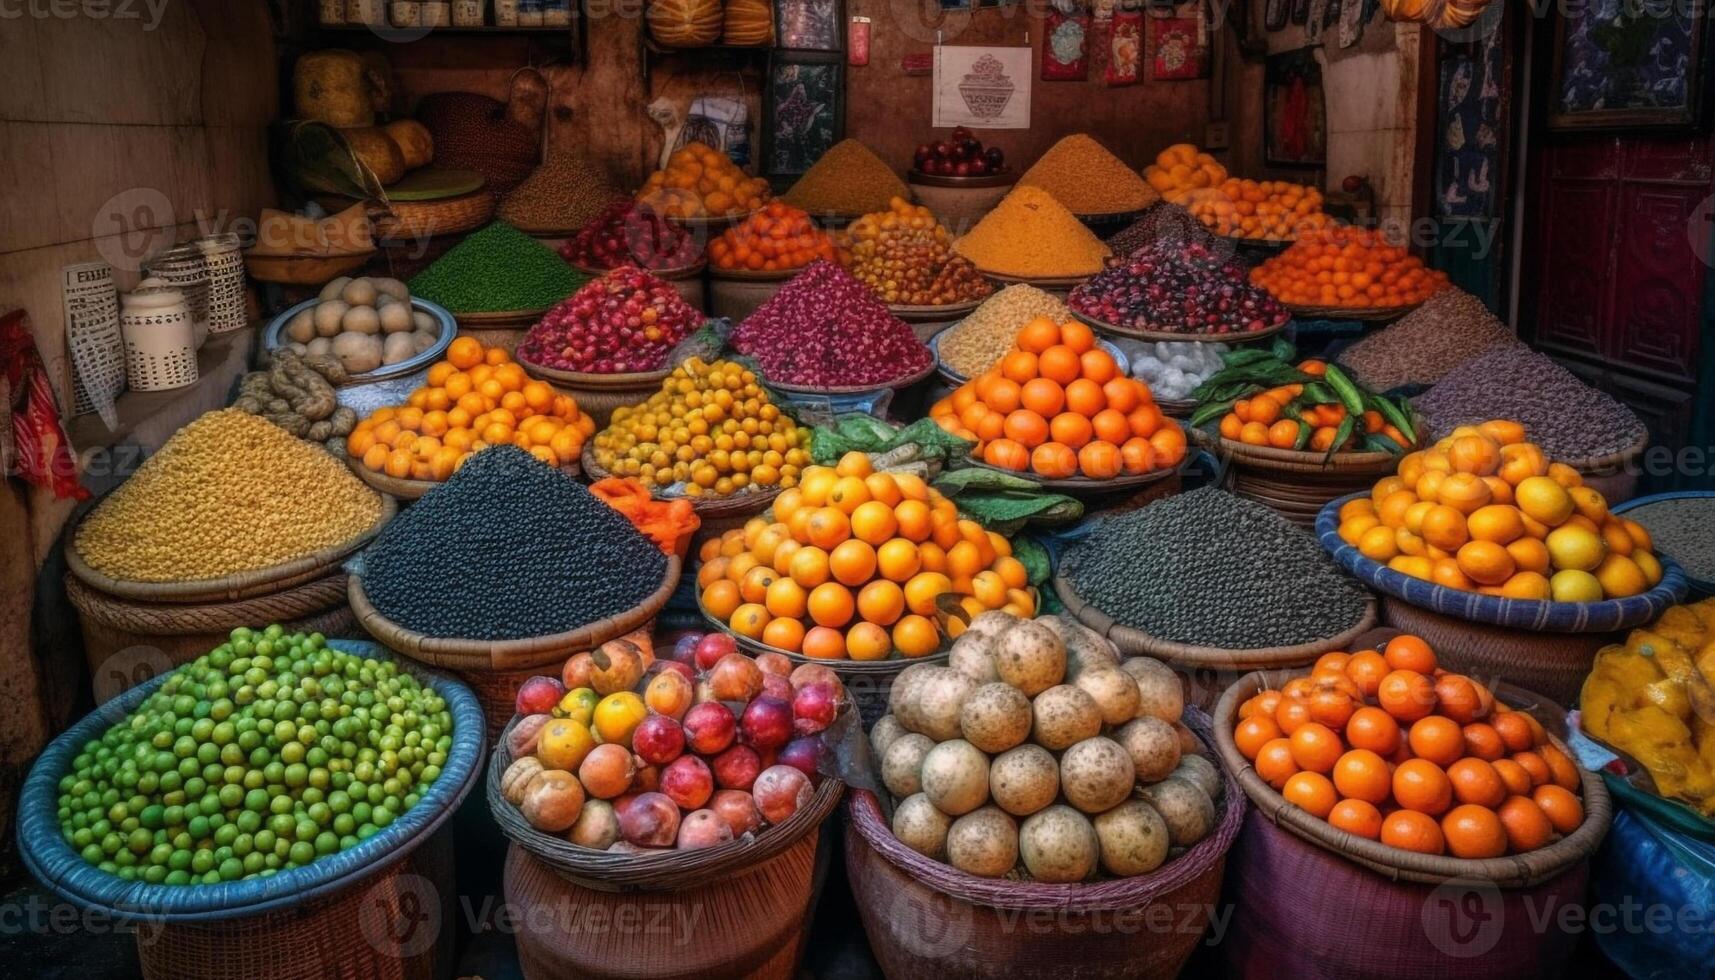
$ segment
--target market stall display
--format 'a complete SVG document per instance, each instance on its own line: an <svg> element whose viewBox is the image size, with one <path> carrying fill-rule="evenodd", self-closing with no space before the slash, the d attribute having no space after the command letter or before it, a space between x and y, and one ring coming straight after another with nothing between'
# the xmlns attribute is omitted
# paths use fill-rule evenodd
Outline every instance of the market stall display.
<svg viewBox="0 0 1715 980"><path fill-rule="evenodd" d="M807 212L781 200L769 203L723 232L708 244L709 262L717 275L757 273L764 275L789 273L803 268L817 260L845 263L846 257L832 235L818 228Z"/></svg>
<svg viewBox="0 0 1715 980"><path fill-rule="evenodd" d="M1082 218L1108 218L1142 210L1161 198L1144 179L1099 142L1086 134L1078 133L1061 138L1019 177L1019 185L1036 187L1048 193L1067 210Z"/></svg>
<svg viewBox="0 0 1715 980"><path fill-rule="evenodd" d="M406 284L394 278L340 276L325 283L316 299L300 303L277 316L264 334L263 348L271 353L283 349L302 355L334 357L343 366L347 378L337 384L378 380L410 373L441 354L456 334L456 326L441 307L412 297Z"/></svg>
<svg viewBox="0 0 1715 980"><path fill-rule="evenodd" d="M764 381L785 391L804 390L814 393L884 389L903 386L925 377L933 368L933 357L907 324L892 315L867 287L835 264L817 259L747 317L731 335L733 350L756 361Z"/></svg>
<svg viewBox="0 0 1715 980"><path fill-rule="evenodd" d="M1682 567L1694 596L1715 595L1715 491L1676 491L1632 499L1611 508L1611 513L1637 523L1648 533L1653 551L1674 561Z"/></svg>
<svg viewBox="0 0 1715 980"><path fill-rule="evenodd" d="M1190 215L1215 234L1245 242L1284 243L1329 226L1331 220L1322 212L1323 196L1317 188L1284 181L1261 181L1233 178L1215 158L1191 144L1181 143L1163 149L1143 172L1144 179L1170 203L1187 209Z"/></svg>
<svg viewBox="0 0 1715 980"><path fill-rule="evenodd" d="M746 215L762 206L772 197L767 181L759 177L748 177L723 153L701 142L692 141L674 152L664 169L651 174L636 196L637 202L673 220L697 224L720 223Z"/></svg>
<svg viewBox="0 0 1715 980"><path fill-rule="evenodd" d="M920 308L933 308L940 317L970 309L993 292L993 288L966 259L953 253L952 236L927 207L912 205L906 198L896 196L883 208L856 219L845 232L849 271L897 313L918 313Z"/></svg>
<svg viewBox="0 0 1715 980"><path fill-rule="evenodd" d="M1262 287L1295 313L1302 315L1354 316L1384 319L1406 312L1449 286L1445 271L1428 269L1418 258L1377 230L1346 227L1332 227L1301 237L1288 249L1250 271L1250 282Z"/></svg>
<svg viewBox="0 0 1715 980"><path fill-rule="evenodd" d="M943 375L957 384L981 375L999 363L1013 346L1018 331L1026 324L1039 317L1058 323L1066 322L1071 315L1060 298L1029 285L1020 283L1002 288L955 325L936 337L937 361Z"/></svg>
<svg viewBox="0 0 1715 980"><path fill-rule="evenodd" d="M599 272L630 264L655 272L690 269L703 261L702 248L693 235L681 225L668 221L652 209L628 199L613 202L594 216L558 249L568 262L586 271Z"/></svg>
<svg viewBox="0 0 1715 980"><path fill-rule="evenodd" d="M1100 271L1111 251L1046 190L1021 184L1008 193L1004 199L953 244L954 250L991 277L1036 282L1067 289L1076 281Z"/></svg>
<svg viewBox="0 0 1715 980"><path fill-rule="evenodd" d="M497 216L526 233L550 237L569 235L584 227L609 206L628 197L603 169L587 158L576 154L553 154L501 200Z"/></svg>
<svg viewBox="0 0 1715 980"><path fill-rule="evenodd" d="M532 379L501 347L486 347L472 338L460 337L448 349L447 358L429 367L424 384L411 392L404 405L380 407L359 421L346 441L346 453L356 473L368 483L400 499L416 499L460 468L470 454L495 445L517 445L548 465L575 468L587 438L595 431L595 420L581 411L575 400L542 381Z"/></svg>
<svg viewBox="0 0 1715 980"><path fill-rule="evenodd" d="M668 356L676 345L708 319L684 300L673 286L634 266L626 265L602 273L549 311L526 334L514 353L525 368L551 380L575 382L582 375L637 375L649 387L665 376Z"/></svg>
<svg viewBox="0 0 1715 980"><path fill-rule="evenodd" d="M827 149L781 197L786 203L821 218L849 218L886 209L893 198L909 198L909 190L895 172L861 141L848 137Z"/></svg>
<svg viewBox="0 0 1715 980"><path fill-rule="evenodd" d="M1152 474L1170 475L1185 458L1185 432L1161 414L1146 383L1124 376L1111 354L1097 346L1094 331L1076 320L1060 324L1038 318L1025 325L997 367L964 384L931 407L929 414L946 430L975 442L972 458L992 467L1058 481L1076 478L1097 483Z"/></svg>
<svg viewBox="0 0 1715 980"><path fill-rule="evenodd" d="M980 178L1003 174L1008 169L1004 150L997 146L985 146L967 126L954 127L948 139L930 143L919 144L914 153L912 176L931 176L947 178L975 177Z"/></svg>
<svg viewBox="0 0 1715 980"><path fill-rule="evenodd" d="M574 293L585 279L545 245L503 221L496 221L466 237L407 283L411 295L429 300L452 312L465 325L522 325L533 321L554 304Z"/></svg>
<svg viewBox="0 0 1715 980"><path fill-rule="evenodd" d="M1106 331L1147 340L1185 340L1202 338L1236 342L1270 336L1284 328L1291 315L1261 288L1246 281L1246 266L1207 243L1160 239L1111 262L1107 268L1072 289L1067 304L1075 316Z"/></svg>
<svg viewBox="0 0 1715 980"><path fill-rule="evenodd" d="M1338 355L1338 361L1360 383L1379 392L1403 387L1435 385L1459 366L1486 354L1520 345L1518 339L1511 329L1493 315L1479 298L1451 286L1426 299L1421 306L1378 331L1362 337Z"/></svg>
<svg viewBox="0 0 1715 980"><path fill-rule="evenodd" d="M867 455L848 453L836 467L810 466L800 484L777 497L769 513L704 544L697 578L702 612L754 648L783 652L800 659L869 661L926 657L944 649L943 628L936 623L943 596L950 596L968 617L999 608L1026 617L1037 609L1025 566L1011 554L1010 542L972 520L959 518L955 504L914 474L873 471Z"/></svg>

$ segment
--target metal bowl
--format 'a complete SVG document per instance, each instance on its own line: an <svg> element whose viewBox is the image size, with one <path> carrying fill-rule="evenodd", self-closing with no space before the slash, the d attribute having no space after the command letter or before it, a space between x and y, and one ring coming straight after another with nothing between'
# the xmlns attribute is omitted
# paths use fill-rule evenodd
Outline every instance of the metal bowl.
<svg viewBox="0 0 1715 980"><path fill-rule="evenodd" d="M437 341L425 350L406 359L362 374L353 375L347 384L360 385L405 376L426 368L441 359L457 334L457 323L453 315L443 307L426 300L413 297L411 303L414 310L420 310L434 317L441 328ZM262 351L264 356L276 349L285 346L281 335L287 323L300 311L311 308L322 301L318 298L311 298L286 309L271 320L264 328L262 338Z"/></svg>

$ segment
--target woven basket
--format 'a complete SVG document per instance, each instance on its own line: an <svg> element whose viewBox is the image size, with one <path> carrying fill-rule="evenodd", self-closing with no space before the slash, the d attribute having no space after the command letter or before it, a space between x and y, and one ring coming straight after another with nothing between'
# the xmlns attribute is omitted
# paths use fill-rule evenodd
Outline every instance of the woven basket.
<svg viewBox="0 0 1715 980"><path fill-rule="evenodd" d="M1671 559L1661 558L1665 576L1656 586L1639 596L1582 603L1510 599L1444 587L1403 574L1368 558L1338 536L1339 510L1346 503L1363 495L1355 494L1329 502L1318 517L1315 531L1321 543L1339 565L1372 589L1427 610L1457 619L1520 630L1570 634L1623 631L1650 622L1685 597L1688 585L1682 570Z"/></svg>
<svg viewBox="0 0 1715 980"><path fill-rule="evenodd" d="M122 919L138 918L139 951L146 976L163 978L260 976L309 980L328 977L428 977L435 974L432 951L451 919L429 920L438 899L450 894L450 883L440 874L445 865L432 851L418 850L441 828L478 780L484 755L481 712L472 693L448 677L402 665L445 698L454 717L453 745L441 775L418 802L390 825L347 851L265 878L208 885L178 886L125 881L88 864L62 837L57 818L59 782L85 744L153 694L169 675L162 675L129 690L55 739L35 761L18 800L19 855L36 879L74 906ZM370 658L385 656L374 643L336 642L338 648ZM144 945L151 933L162 941Z"/></svg>
<svg viewBox="0 0 1715 980"><path fill-rule="evenodd" d="M1296 304L1280 302L1297 319L1317 319L1354 320L1366 322L1383 322L1397 319L1416 309L1422 303L1382 307L1344 307L1325 305Z"/></svg>
<svg viewBox="0 0 1715 980"><path fill-rule="evenodd" d="M1536 851L1490 859L1469 859L1405 851L1346 833L1290 803L1260 777L1238 749L1232 737L1240 705L1265 689L1277 689L1289 680L1308 673L1297 670L1252 672L1239 680L1223 694L1214 711L1215 742L1222 761L1260 813L1289 833L1393 880L1439 885L1451 881L1487 883L1497 888L1526 888L1541 884L1587 862L1606 833L1612 817L1611 799L1600 777L1580 767L1585 820L1574 832ZM1519 706L1541 700L1530 692L1502 685L1495 690L1496 696ZM1550 734L1551 743L1572 757L1566 745Z"/></svg>
<svg viewBox="0 0 1715 980"><path fill-rule="evenodd" d="M1651 504L1676 499L1701 499L1706 500L1715 498L1715 491L1704 490L1702 491L1677 491L1655 494L1639 498L1635 497L1622 504L1609 508L1614 515L1633 517L1633 511ZM1715 580L1699 578L1683 567L1689 587L1689 595L1691 599L1705 598L1715 594Z"/></svg>
<svg viewBox="0 0 1715 980"><path fill-rule="evenodd" d="M397 503L383 493L379 518L369 529L342 543L272 567L242 572L214 579L165 582L138 582L119 580L91 568L75 548L77 529L94 509L87 512L65 534L64 554L70 573L95 590L128 599L158 603L209 603L250 598L274 593L327 576L336 570L345 558L365 546L397 513Z"/></svg>
<svg viewBox="0 0 1715 980"><path fill-rule="evenodd" d="M1574 707L1597 652L1604 646L1624 642L1626 630L1579 633L1541 632L1495 626L1438 613L1391 596L1382 596L1382 620L1387 626L1421 637L1435 649L1446 652L1442 659L1450 668L1482 679L1499 679L1542 694L1564 707Z"/></svg>
<svg viewBox="0 0 1715 980"><path fill-rule="evenodd" d="M784 489L777 485L771 489L761 490L750 489L724 497L692 497L693 508L702 523L700 529L704 536L742 525L749 518L765 512ZM584 474L592 483L613 475L597 463L594 456L593 441L586 444L581 461Z"/></svg>
<svg viewBox="0 0 1715 980"><path fill-rule="evenodd" d="M741 277L723 272L718 274L711 273L707 290L707 312L714 317L724 317L737 324L749 316L789 281L793 273L773 274L774 278Z"/></svg>
<svg viewBox="0 0 1715 980"><path fill-rule="evenodd" d="M1225 464L1233 493L1262 503L1303 527L1313 528L1320 511L1331 500L1370 490L1376 481L1396 471L1401 455L1382 452L1346 452L1333 455L1250 445L1199 429L1193 431L1193 439Z"/></svg>
<svg viewBox="0 0 1715 980"><path fill-rule="evenodd" d="M1647 430L1630 446L1616 453L1580 459L1562 460L1579 472L1586 485L1601 492L1610 505L1623 503L1634 498L1641 469L1639 461L1649 442Z"/></svg>
<svg viewBox="0 0 1715 980"><path fill-rule="evenodd" d="M513 760L506 737L516 723L515 719L507 725L492 751L487 782L487 798L493 817L508 838L559 877L580 886L602 892L672 892L731 881L753 871L817 832L820 825L835 809L844 793L844 784L836 778L823 778L809 803L782 822L724 844L696 850L666 850L642 854L616 853L583 847L533 828L501 792L501 777Z"/></svg>
<svg viewBox="0 0 1715 980"><path fill-rule="evenodd" d="M1056 573L1052 586L1070 615L1116 644L1121 653L1133 656L1148 656L1162 660L1187 677L1186 701L1209 711L1219 697L1237 678L1253 670L1307 666L1326 652L1349 649L1352 642L1377 624L1377 605L1374 596L1367 596L1364 612L1353 626L1328 639L1290 646L1241 650L1195 646L1157 637L1122 624L1085 602L1065 578Z"/></svg>
<svg viewBox="0 0 1715 980"><path fill-rule="evenodd" d="M818 887L820 829L814 828L791 846L742 875L676 890L620 893L590 889L568 880L516 844L508 848L505 869L504 899L521 923L516 938L520 968L527 980L575 977L596 980L693 980L710 977L746 977L755 980L793 980L809 936L809 919Z"/></svg>
<svg viewBox="0 0 1715 980"><path fill-rule="evenodd" d="M374 608L363 590L361 575L351 574L348 579L348 597L359 624L381 643L415 661L457 671L514 672L558 663L574 652L592 649L607 640L633 632L654 618L678 585L681 563L677 556L668 555L665 576L654 592L633 609L574 630L546 636L504 640L485 640L431 637L394 623Z"/></svg>
<svg viewBox="0 0 1715 980"><path fill-rule="evenodd" d="M441 485L440 481L400 478L372 470L363 464L360 459L348 456L346 460L347 466L355 476L373 489L397 501L408 502L419 499L429 491ZM574 478L581 474L580 461L574 460L560 466L561 471Z"/></svg>
<svg viewBox="0 0 1715 980"><path fill-rule="evenodd" d="M598 429L605 428L609 423L614 410L620 407L641 403L661 389L661 384L671 372L665 368L658 371L608 375L556 370L519 357L518 362L530 376L547 382L557 390L571 396L580 409L592 417Z"/></svg>
<svg viewBox="0 0 1715 980"><path fill-rule="evenodd" d="M1219 898L1227 853L1238 834L1246 809L1245 800L1230 776L1225 776L1218 824L1209 835L1148 875L1082 884L1047 884L972 876L906 848L891 832L874 793L854 789L847 809L846 868L871 948L887 976L949 980L1005 978L1170 978L1178 976L1202 938Z"/></svg>
<svg viewBox="0 0 1715 980"><path fill-rule="evenodd" d="M192 661L224 641L232 630L248 625L280 623L288 632L319 632L328 637L357 637L360 631L346 601L346 575L337 572L281 591L223 603L191 604L165 604L140 602L102 593L69 574L63 579L67 597L77 611L86 660L99 703L102 693L135 684L142 665L155 672ZM123 676L105 676L114 669Z"/></svg>
<svg viewBox="0 0 1715 980"><path fill-rule="evenodd" d="M1289 321L1260 330L1242 333L1227 333L1217 334L1159 331L1116 325L1073 311L1073 317L1101 333L1147 341L1224 343L1234 345L1267 339L1284 331Z"/></svg>
<svg viewBox="0 0 1715 980"><path fill-rule="evenodd" d="M416 241L437 236L456 234L473 230L486 224L494 214L496 199L491 190L480 190L464 195L432 201L389 201L388 211L373 217L376 237L384 241Z"/></svg>
<svg viewBox="0 0 1715 980"><path fill-rule="evenodd" d="M372 250L361 254L332 256L310 255L246 255L245 262L248 275L257 281L302 286L320 286L337 277L351 274L366 265L376 253Z"/></svg>

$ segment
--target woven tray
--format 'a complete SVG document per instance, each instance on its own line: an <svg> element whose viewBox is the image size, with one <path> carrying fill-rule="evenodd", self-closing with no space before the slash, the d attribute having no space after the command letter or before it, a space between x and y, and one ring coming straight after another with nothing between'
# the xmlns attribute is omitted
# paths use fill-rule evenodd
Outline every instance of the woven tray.
<svg viewBox="0 0 1715 980"><path fill-rule="evenodd" d="M1366 321L1379 321L1395 319L1416 309L1421 303L1387 307L1343 307L1320 305L1296 304L1276 300L1297 318L1306 319L1344 319Z"/></svg>
<svg viewBox="0 0 1715 980"><path fill-rule="evenodd" d="M1253 670L1307 665L1326 652L1348 648L1352 641L1374 627L1377 621L1377 604L1374 596L1367 596L1364 612L1353 626L1326 639L1288 646L1237 650L1192 645L1153 636L1135 628L1121 624L1083 600L1067 580L1057 571L1052 581L1054 590L1070 613L1079 621L1115 643L1123 654L1154 656L1178 666L1228 670Z"/></svg>
<svg viewBox="0 0 1715 980"><path fill-rule="evenodd" d="M678 584L682 561L677 555L668 555L665 576L655 591L630 610L574 630L545 636L503 640L430 637L390 621L373 606L363 589L361 575L348 573L348 598L360 625L379 641L413 659L439 667L458 670L518 671L551 663L577 651L594 648L609 639L630 633L652 620L667 603Z"/></svg>
<svg viewBox="0 0 1715 980"><path fill-rule="evenodd" d="M782 823L718 846L691 850L665 850L644 854L624 854L586 848L533 828L501 792L501 777L512 761L508 736L518 719L514 718L494 744L485 788L490 810L505 836L567 880L603 892L648 891L671 892L737 876L786 850L820 825L836 808L845 791L841 780L825 776L809 802Z"/></svg>
<svg viewBox="0 0 1715 980"><path fill-rule="evenodd" d="M709 272L711 280L719 280L746 282L783 282L793 278L803 271L804 267L789 269L766 270L728 269L711 266Z"/></svg>
<svg viewBox="0 0 1715 980"><path fill-rule="evenodd" d="M481 710L472 691L456 680L400 660L399 664L443 697L454 717L453 744L441 774L419 801L390 825L349 850L264 878L210 885L177 886L126 881L90 865L62 836L58 822L58 784L77 754L127 712L139 706L173 675L166 672L120 695L60 735L35 760L19 797L17 838L24 863L35 878L73 905L122 917L136 915L170 923L211 922L300 907L311 900L339 892L394 864L431 836L450 817L479 778L484 757L484 728ZM330 646L371 659L387 659L387 652L372 642L336 640Z"/></svg>
<svg viewBox="0 0 1715 980"><path fill-rule="evenodd" d="M1217 343L1238 344L1252 342L1272 337L1284 331L1288 324L1284 323L1258 331L1243 333L1213 334L1179 333L1143 330L1115 325L1072 310L1074 318L1096 330L1140 340L1151 341Z"/></svg>
<svg viewBox="0 0 1715 980"><path fill-rule="evenodd" d="M470 194L433 201L390 201L387 210L372 218L377 239L387 242L405 242L470 231L485 225L494 213L496 201L492 191L480 190Z"/></svg>
<svg viewBox="0 0 1715 980"><path fill-rule="evenodd" d="M922 186L951 189L980 189L1012 186L1016 184L1021 174L1010 169L978 176L961 176L931 175L916 169L910 169L907 173L908 183Z"/></svg>
<svg viewBox="0 0 1715 980"><path fill-rule="evenodd" d="M693 509L704 523L704 532L709 530L708 523L713 520L743 518L762 513L784 489L777 485L771 489L759 490L748 488L744 491L724 497L699 497L691 498ZM586 443L581 462L584 473L592 483L613 475L596 463L592 445ZM673 498L654 495L657 500L669 500Z"/></svg>
<svg viewBox="0 0 1715 980"><path fill-rule="evenodd" d="M986 296L981 298L947 305L890 304L886 307L892 315L906 323L929 323L960 319L969 314L990 297Z"/></svg>
<svg viewBox="0 0 1715 980"><path fill-rule="evenodd" d="M454 317L461 327L484 329L522 327L527 327L539 320L550 309L545 307L540 309L528 310L453 313Z"/></svg>
<svg viewBox="0 0 1715 980"><path fill-rule="evenodd" d="M937 370L936 360L931 356L929 363L919 370L908 376L881 384L854 386L828 386L816 387L796 385L773 381L763 377L764 383L770 388L787 393L807 395L842 395L849 394L860 395L892 389L896 390L908 387L926 378Z"/></svg>
<svg viewBox="0 0 1715 980"><path fill-rule="evenodd" d="M1346 833L1290 803L1263 780L1238 750L1233 738L1237 710L1247 698L1307 672L1295 671L1252 672L1225 690L1213 713L1215 742L1225 768L1234 775L1258 811L1295 836L1395 880L1437 884L1455 880L1485 882L1500 888L1525 888L1548 881L1590 857L1606 833L1612 817L1612 803L1600 777L1580 767L1585 819L1571 834L1534 852L1491 859L1469 859L1411 852ZM1575 759L1565 744L1550 734L1551 743ZM1498 698L1510 691L1503 684L1495 691ZM1514 688L1510 692L1529 699L1530 693Z"/></svg>
<svg viewBox="0 0 1715 980"><path fill-rule="evenodd" d="M1339 510L1345 503L1368 495L1358 492L1329 502L1318 516L1314 530L1323 546L1340 566L1370 587L1411 604L1460 619L1523 630L1571 633L1615 632L1649 623L1686 596L1689 584L1677 563L1664 556L1657 556L1664 568L1664 577L1655 587L1638 596L1585 603L1572 603L1504 598L1449 588L1408 576L1366 557L1339 537Z"/></svg>
<svg viewBox="0 0 1715 980"><path fill-rule="evenodd" d="M1400 453L1374 452L1337 452L1330 456L1322 452L1283 449L1271 446L1257 446L1226 438L1201 428L1192 431L1193 438L1201 445L1219 455L1229 457L1237 464L1282 473L1328 474L1354 478L1372 476L1379 479L1396 471L1400 458L1412 449L1403 449Z"/></svg>
<svg viewBox="0 0 1715 980"><path fill-rule="evenodd" d="M119 580L91 568L82 558L75 546L77 530L94 510L87 511L65 534L64 554L69 571L85 584L100 592L132 600L165 603L207 603L251 598L275 592L321 578L335 571L344 559L364 546L397 514L397 502L382 493L380 516L369 529L342 543L269 568L243 572L214 579L154 583Z"/></svg>
<svg viewBox="0 0 1715 980"><path fill-rule="evenodd" d="M616 374L603 374L565 371L548 367L521 357L514 358L530 377L575 389L653 392L671 372L665 368L657 371Z"/></svg>
<svg viewBox="0 0 1715 980"><path fill-rule="evenodd" d="M249 276L258 281L290 285L319 286L335 278L355 272L369 262L376 253L374 249L360 254L332 256L306 255L261 255L245 254L245 265Z"/></svg>
<svg viewBox="0 0 1715 980"><path fill-rule="evenodd" d="M662 269L639 267L644 271L660 279L667 281L678 281L695 278L707 268L707 259L701 259L692 265ZM586 266L575 262L568 262L574 269L591 277L598 277L613 270Z"/></svg>
<svg viewBox="0 0 1715 980"><path fill-rule="evenodd" d="M985 278L1004 284L1028 284L1047 291L1068 291L1097 273L1093 272L1087 275L1064 277L1019 277L978 269Z"/></svg>

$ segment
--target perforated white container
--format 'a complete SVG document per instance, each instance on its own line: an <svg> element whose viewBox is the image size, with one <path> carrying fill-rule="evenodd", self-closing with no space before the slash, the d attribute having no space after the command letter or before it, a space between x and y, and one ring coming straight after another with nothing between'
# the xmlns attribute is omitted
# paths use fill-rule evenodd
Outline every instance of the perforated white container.
<svg viewBox="0 0 1715 980"><path fill-rule="evenodd" d="M157 278L145 280L123 298L121 317L128 383L136 391L170 390L195 383L199 376L192 314L181 290Z"/></svg>

